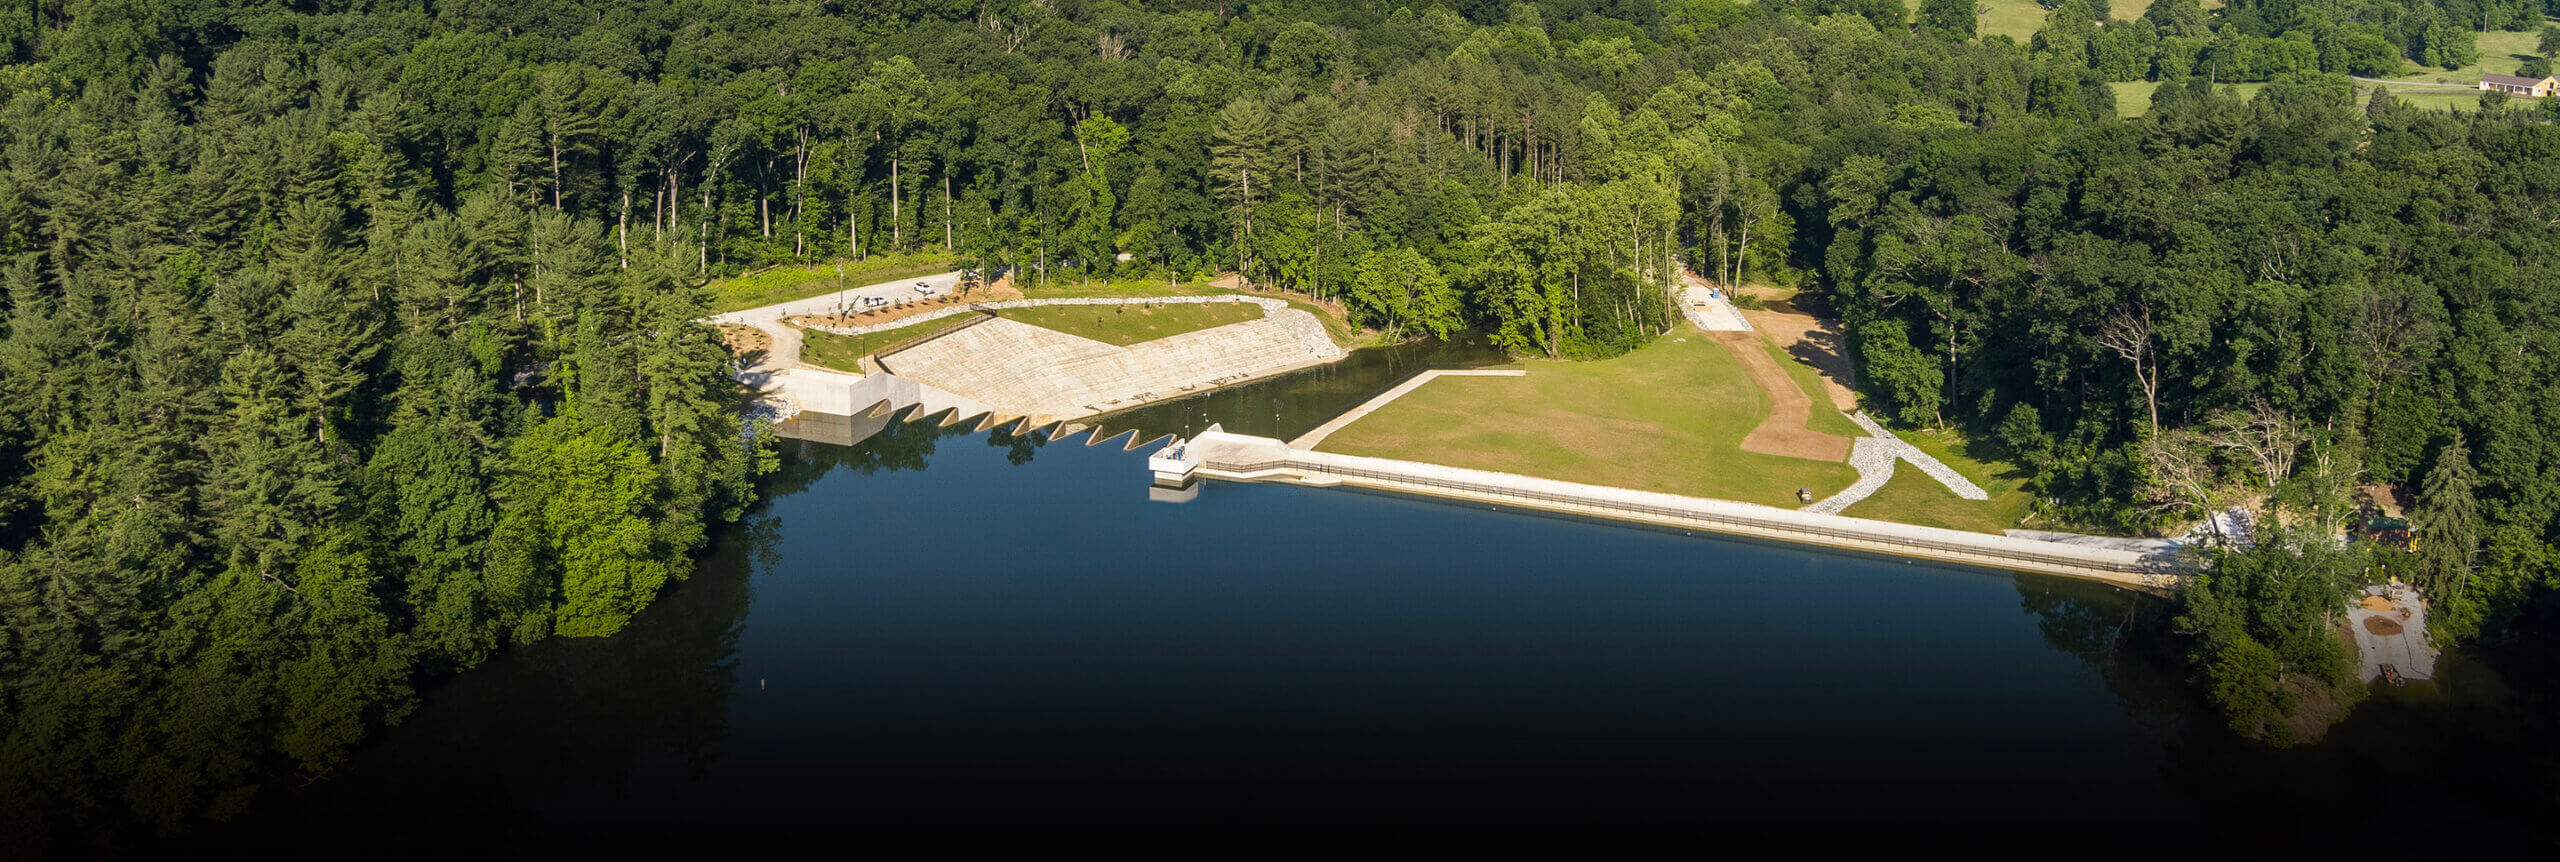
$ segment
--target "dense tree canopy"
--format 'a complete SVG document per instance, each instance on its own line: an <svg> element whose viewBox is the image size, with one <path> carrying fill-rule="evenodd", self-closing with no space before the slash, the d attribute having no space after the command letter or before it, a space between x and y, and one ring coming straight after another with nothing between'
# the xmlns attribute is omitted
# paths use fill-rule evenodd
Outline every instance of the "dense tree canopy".
<svg viewBox="0 0 2560 862"><path fill-rule="evenodd" d="M1971 4L1696 0L1345 3L1316 0L366 0L39 0L0 10L0 757L10 817L174 825L240 808L257 781L326 771L369 724L398 719L417 676L471 666L509 642L613 632L685 570L713 524L739 514L768 455L701 317L701 280L774 264L934 248L1035 279L1218 272L1340 299L1360 322L1401 335L1480 327L1517 352L1587 357L1625 350L1670 327L1673 273L1804 287L1844 317L1871 408L1896 423L1965 426L2011 450L2059 520L2139 527L2222 500L2228 481L2163 492L2179 451L2280 487L2295 448L2352 462L2366 481L2426 486L2428 516L2466 531L2467 577L2432 576L2456 626L2487 624L2548 578L2560 514L2560 331L2553 322L2560 130L2521 106L2458 114L2416 110L2336 77L2463 61L2474 30L2537 26L2532 3L2498 0L2059 4L2030 44L1975 34ZM2162 80L2146 117L2119 121L2111 81ZM2282 561L2252 560L2217 583L2254 596ZM2266 621L2222 613L2196 630L2243 634ZM2237 667L2262 658L2228 637L2208 653ZM2215 84L2270 81L2252 101Z"/></svg>

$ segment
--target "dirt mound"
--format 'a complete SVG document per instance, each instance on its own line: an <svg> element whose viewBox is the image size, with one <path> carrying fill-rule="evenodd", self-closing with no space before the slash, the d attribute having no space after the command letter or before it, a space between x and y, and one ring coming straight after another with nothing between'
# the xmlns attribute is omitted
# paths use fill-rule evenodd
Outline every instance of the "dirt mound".
<svg viewBox="0 0 2560 862"><path fill-rule="evenodd" d="M2372 634L2384 636L2397 635L2403 633L2404 627L2397 622L2383 617L2367 617L2363 623L2364 628Z"/></svg>
<svg viewBox="0 0 2560 862"><path fill-rule="evenodd" d="M2396 607L2386 598L2379 596L2366 596L2360 601L2358 606L2362 609L2381 612L2393 611Z"/></svg>
<svg viewBox="0 0 2560 862"><path fill-rule="evenodd" d="M1708 334L1732 351L1772 402L1769 415L1742 440L1741 449L1756 453L1837 462L1846 460L1851 448L1851 439L1807 429L1813 403L1761 346L1756 334L1745 332L1721 332Z"/></svg>

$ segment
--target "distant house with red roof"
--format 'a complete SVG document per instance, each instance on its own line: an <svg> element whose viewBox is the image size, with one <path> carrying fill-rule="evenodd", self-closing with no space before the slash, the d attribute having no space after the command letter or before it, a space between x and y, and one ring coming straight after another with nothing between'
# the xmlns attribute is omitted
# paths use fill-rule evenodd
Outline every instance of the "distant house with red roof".
<svg viewBox="0 0 2560 862"><path fill-rule="evenodd" d="M2544 77L2539 79L2497 74L2484 74L2478 86L2480 90L2506 93L2510 95L2537 98L2560 95L2560 76Z"/></svg>

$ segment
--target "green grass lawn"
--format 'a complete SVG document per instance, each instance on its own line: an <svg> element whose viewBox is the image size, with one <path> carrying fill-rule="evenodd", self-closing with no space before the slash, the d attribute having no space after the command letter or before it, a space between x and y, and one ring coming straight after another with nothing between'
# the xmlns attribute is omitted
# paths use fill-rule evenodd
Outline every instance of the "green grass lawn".
<svg viewBox="0 0 2560 862"><path fill-rule="evenodd" d="M2114 92L2117 116L2127 119L2144 115L2147 111L2152 98L2160 86L2160 81L2135 81L2131 82L2115 82L2110 85Z"/></svg>
<svg viewBox="0 0 2560 862"><path fill-rule="evenodd" d="M1076 297L1130 297L1239 294L1282 299L1294 307L1314 314L1337 344L1346 347L1365 346L1374 337L1353 326L1331 309L1287 295L1213 287L1205 280L1195 280L1174 284L1157 278L1101 281L1080 285L1071 280L1053 279L1044 287L1023 286L1023 292L1027 298Z"/></svg>
<svg viewBox="0 0 2560 862"><path fill-rule="evenodd" d="M859 359L907 339L943 328L962 324L971 315L958 315L916 323L890 330L850 336L803 328L801 361L812 365L861 374Z"/></svg>
<svg viewBox="0 0 2560 862"><path fill-rule="evenodd" d="M1053 306L1001 310L1000 316L1023 323L1112 344L1126 346L1178 334L1263 318L1263 308L1255 303L1169 303L1155 306L1133 305Z"/></svg>
<svg viewBox="0 0 2560 862"><path fill-rule="evenodd" d="M1332 434L1318 448L1325 451L1411 460L1611 486L1796 507L1796 488L1811 488L1819 499L1853 483L1855 471L1845 464L1742 452L1738 443L1767 415L1769 401L1731 352L1710 338L1690 337L1684 341L1665 338L1618 358L1585 362L1529 361L1525 377L1450 377L1438 379Z"/></svg>
<svg viewBox="0 0 2560 862"><path fill-rule="evenodd" d="M2023 490L2025 472L2008 463L1987 459L1987 447L1944 431L1899 431L1896 435L1953 468L1989 493L1989 500L1971 501L1963 499L1910 463L1899 463L1892 479L1875 494L1845 509L1841 515L1993 534L2018 526L2032 509L2033 498Z"/></svg>
<svg viewBox="0 0 2560 862"><path fill-rule="evenodd" d="M917 253L904 255L886 255L845 263L844 277L839 281L833 263L805 266L782 266L712 283L705 288L712 293L712 313L725 313L811 297L837 290L840 285L856 287L951 271L959 266L953 257L938 253Z"/></svg>

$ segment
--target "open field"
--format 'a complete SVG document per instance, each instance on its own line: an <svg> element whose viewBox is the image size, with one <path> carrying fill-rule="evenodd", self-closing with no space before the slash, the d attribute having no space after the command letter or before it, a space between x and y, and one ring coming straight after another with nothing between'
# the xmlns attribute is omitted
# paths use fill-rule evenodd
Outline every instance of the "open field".
<svg viewBox="0 0 2560 862"><path fill-rule="evenodd" d="M2395 98L2413 107L2434 110L2445 110L2470 111L2478 109L2480 94L2476 92L2454 92L2423 90L2406 90L2395 87L2392 91Z"/></svg>
<svg viewBox="0 0 2560 862"><path fill-rule="evenodd" d="M2112 82L2116 106L2116 113L2119 118L2133 118L2146 114L2151 100L2161 84L2156 81Z"/></svg>
<svg viewBox="0 0 2560 862"><path fill-rule="evenodd" d="M2032 0L1980 0L1979 6L1984 10L1977 22L1977 33L1981 36L2006 35L2020 43L2027 43L2041 26L2049 11Z"/></svg>
<svg viewBox="0 0 2560 862"><path fill-rule="evenodd" d="M1177 334L1263 318L1263 307L1250 303L1174 303L1155 306L1133 305L1061 306L1009 309L998 312L1002 317L1068 334L1122 346L1135 344Z"/></svg>
<svg viewBox="0 0 2560 862"><path fill-rule="evenodd" d="M1966 501L1909 463L1898 464L1892 479L1878 492L1840 512L1847 516L1995 534L2016 526L2032 510L2033 498L2022 489L2025 473L2011 464L1972 457L1988 447L1944 431L1902 431L1897 436L1956 470L1988 493L1988 501Z"/></svg>
<svg viewBox="0 0 2560 862"><path fill-rule="evenodd" d="M2412 68L2408 74L2389 76L2393 79L2469 86L2478 84L2484 73L2515 74L2524 61L2533 56L2538 38L2538 27L2536 31L2516 32L2495 31L2473 34L2481 58L2472 64L2453 70L2425 67ZM2560 23L2546 19L2546 24Z"/></svg>
<svg viewBox="0 0 2560 862"><path fill-rule="evenodd" d="M803 341L800 358L804 363L851 373L862 373L859 360L863 357L904 340L942 328L961 324L964 318L950 317L932 320L884 331L851 336L806 329L801 331Z"/></svg>
<svg viewBox="0 0 2560 862"><path fill-rule="evenodd" d="M1981 36L2006 35L2022 44L2027 43L2039 28L2049 11L2032 0L1982 0L1978 5L1984 9L1977 22L1977 33ZM1920 0L1904 0L1907 15L1916 20L1920 6ZM2142 10L2136 8L2129 15L2138 16ZM2117 17L2127 17L2119 8Z"/></svg>
<svg viewBox="0 0 2560 862"><path fill-rule="evenodd" d="M1438 379L1330 435L1319 450L1418 461L1670 493L1797 507L1796 488L1811 488L1817 498L1837 492L1855 481L1855 470L1844 464L1744 452L1739 444L1770 411L1770 400L1727 347L1692 332L1680 337L1665 338L1618 358L1581 362L1529 361L1527 377L1454 377Z"/></svg>
<svg viewBox="0 0 2560 862"><path fill-rule="evenodd" d="M903 255L886 255L845 263L843 279L837 277L833 263L777 267L733 278L715 281L705 287L712 295L712 313L722 313L750 309L829 293L842 285L860 286L949 271L957 267L956 259L948 255L918 253Z"/></svg>

